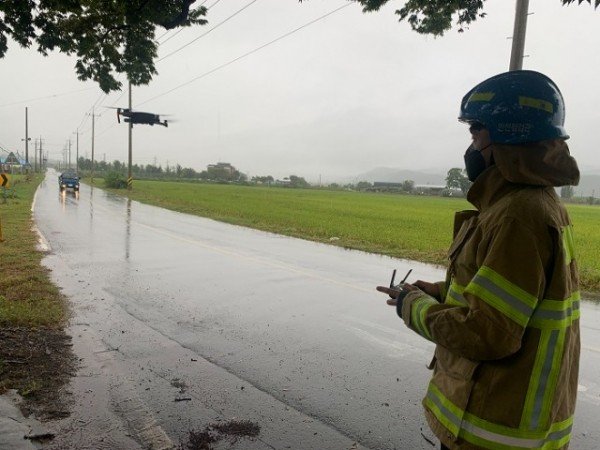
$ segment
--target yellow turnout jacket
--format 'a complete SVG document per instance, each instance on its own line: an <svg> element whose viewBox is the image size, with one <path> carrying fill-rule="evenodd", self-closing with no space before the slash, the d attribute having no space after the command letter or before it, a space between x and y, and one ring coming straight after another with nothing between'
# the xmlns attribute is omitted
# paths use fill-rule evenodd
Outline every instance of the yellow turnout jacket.
<svg viewBox="0 0 600 450"><path fill-rule="evenodd" d="M553 186L577 184L580 174L564 140L553 140L527 145L493 145L494 164L480 175L468 193L468 199L478 210L458 212L455 219L455 237L449 252L449 268L440 299L435 299L418 290L407 294L402 307L402 316L407 326L436 344L434 373L423 401L428 423L438 438L451 449L566 449L570 440L576 397L580 346L578 272L574 253L571 221Z"/></svg>

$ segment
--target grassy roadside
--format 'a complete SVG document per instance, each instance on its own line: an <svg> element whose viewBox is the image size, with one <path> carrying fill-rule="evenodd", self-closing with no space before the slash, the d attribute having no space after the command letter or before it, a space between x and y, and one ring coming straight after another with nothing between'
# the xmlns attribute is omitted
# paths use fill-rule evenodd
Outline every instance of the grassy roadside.
<svg viewBox="0 0 600 450"><path fill-rule="evenodd" d="M50 281L48 270L41 265L42 253L36 250L37 237L32 228L31 206L36 189L42 178L41 174L30 177L20 176L11 176L12 192L4 202L0 197L0 216L3 240L0 245L0 393L7 389L16 389L26 400L22 407L26 414L34 412L41 418L63 417L67 412L57 397L60 388L68 379L68 375L73 369L69 337L63 331L68 312L67 303L55 285Z"/></svg>
<svg viewBox="0 0 600 450"><path fill-rule="evenodd" d="M225 222L350 248L442 265L446 265L446 252L451 242L451 234L454 211L473 208L465 199L418 196L377 194L343 191L311 190L157 181L136 180L132 191L110 190L138 201L182 212L211 218ZM600 235L596 226L600 221L600 208L586 205L567 205L576 230L577 252L580 268L582 291L600 292ZM96 185L103 186L102 180L96 180Z"/></svg>
<svg viewBox="0 0 600 450"><path fill-rule="evenodd" d="M50 282L47 270L41 266L42 253L36 251L37 237L32 230L31 206L36 189L42 178L39 174L28 180L21 176L12 177L15 198L8 198L5 204L0 203L0 217L4 242L0 243L1 254L0 261L0 317L0 326L38 327L36 326L59 327L63 324L66 313L66 306L57 288Z"/></svg>

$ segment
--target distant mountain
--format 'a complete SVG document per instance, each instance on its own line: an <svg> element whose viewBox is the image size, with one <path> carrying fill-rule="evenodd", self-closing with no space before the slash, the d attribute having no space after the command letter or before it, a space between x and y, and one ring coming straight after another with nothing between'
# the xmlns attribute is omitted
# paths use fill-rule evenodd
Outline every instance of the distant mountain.
<svg viewBox="0 0 600 450"><path fill-rule="evenodd" d="M582 174L579 185L574 187L575 196L580 196L584 197L593 196L599 199L600 195L600 175L596 174Z"/></svg>
<svg viewBox="0 0 600 450"><path fill-rule="evenodd" d="M387 182L402 182L408 180L413 180L416 185L446 185L446 175L441 173L430 173L423 171L414 171L395 168L383 167L378 167L366 172L359 174L348 179L348 182L352 181ZM593 196L600 199L600 174L592 173L583 173L581 177L579 185L574 187L575 196L580 196L584 197Z"/></svg>
<svg viewBox="0 0 600 450"><path fill-rule="evenodd" d="M445 185L446 183L444 174L436 173L430 173L418 171L414 171L395 168L379 167L358 175L352 178L360 181L379 182L402 182L407 180L411 180L418 185Z"/></svg>

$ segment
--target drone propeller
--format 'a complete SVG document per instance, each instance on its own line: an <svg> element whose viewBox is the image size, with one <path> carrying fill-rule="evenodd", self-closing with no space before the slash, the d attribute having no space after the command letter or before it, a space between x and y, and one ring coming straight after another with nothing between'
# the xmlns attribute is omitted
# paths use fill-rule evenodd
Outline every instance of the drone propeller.
<svg viewBox="0 0 600 450"><path fill-rule="evenodd" d="M129 116L129 114L135 112L127 108L108 106L104 106L104 108L113 109L115 109L117 114L117 120L120 125L120 116L122 115Z"/></svg>

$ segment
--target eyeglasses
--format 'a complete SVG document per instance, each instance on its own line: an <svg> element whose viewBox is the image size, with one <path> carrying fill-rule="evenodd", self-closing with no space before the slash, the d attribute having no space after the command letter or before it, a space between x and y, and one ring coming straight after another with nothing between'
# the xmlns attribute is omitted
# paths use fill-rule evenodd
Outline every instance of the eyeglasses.
<svg viewBox="0 0 600 450"><path fill-rule="evenodd" d="M487 127L483 124L479 122L475 122L471 123L469 128L469 132L472 133L478 132L486 128Z"/></svg>

